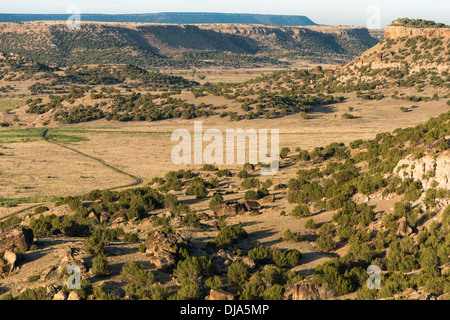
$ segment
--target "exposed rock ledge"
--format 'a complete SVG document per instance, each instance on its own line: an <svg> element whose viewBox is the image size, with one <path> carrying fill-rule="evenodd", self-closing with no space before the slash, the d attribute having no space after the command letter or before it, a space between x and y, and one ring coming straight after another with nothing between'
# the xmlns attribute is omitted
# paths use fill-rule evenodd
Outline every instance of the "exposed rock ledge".
<svg viewBox="0 0 450 320"><path fill-rule="evenodd" d="M445 38L450 39L450 28L411 28L400 26L387 26L385 29L385 39L393 39L413 37L418 36L422 36L428 38L444 37Z"/></svg>
<svg viewBox="0 0 450 320"><path fill-rule="evenodd" d="M431 187L432 180L439 184L434 188L438 189L442 188L447 190L450 189L450 150L447 150L440 153L435 157L431 155L427 155L419 159L415 159L412 155L400 160L393 172L397 172L397 168L399 168L398 175L402 179L407 177L416 180L421 180L424 189L432 188ZM431 174L435 176L430 176Z"/></svg>

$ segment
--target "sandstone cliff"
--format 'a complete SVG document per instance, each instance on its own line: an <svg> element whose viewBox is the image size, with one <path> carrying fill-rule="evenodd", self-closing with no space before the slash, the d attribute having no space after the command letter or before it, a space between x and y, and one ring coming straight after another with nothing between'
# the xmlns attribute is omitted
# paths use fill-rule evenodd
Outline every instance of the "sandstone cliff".
<svg viewBox="0 0 450 320"><path fill-rule="evenodd" d="M450 28L411 28L400 26L387 26L385 29L385 39L391 39L406 38L411 37L422 36L426 38L431 38L442 37L446 39L450 39Z"/></svg>

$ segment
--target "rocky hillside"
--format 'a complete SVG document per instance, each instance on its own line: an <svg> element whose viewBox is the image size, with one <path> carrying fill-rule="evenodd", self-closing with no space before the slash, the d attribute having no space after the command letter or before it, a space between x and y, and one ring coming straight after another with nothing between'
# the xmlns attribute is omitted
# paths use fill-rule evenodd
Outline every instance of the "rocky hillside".
<svg viewBox="0 0 450 320"><path fill-rule="evenodd" d="M0 23L0 46L4 52L12 52L48 65L66 66L76 64L117 63L131 63L146 68L170 66L178 67L225 66L246 66L289 65L289 61L306 59L329 62L347 62L377 43L365 28L316 26L306 27L283 27L236 24L206 25L185 25L94 23L83 23L81 29L72 31L63 22L28 22L24 23Z"/></svg>

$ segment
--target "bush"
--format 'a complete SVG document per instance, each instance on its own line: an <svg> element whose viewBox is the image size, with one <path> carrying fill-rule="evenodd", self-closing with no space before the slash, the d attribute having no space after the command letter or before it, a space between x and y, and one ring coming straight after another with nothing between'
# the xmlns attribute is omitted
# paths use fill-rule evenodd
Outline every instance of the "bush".
<svg viewBox="0 0 450 320"><path fill-rule="evenodd" d="M181 223L182 225L191 229L197 230L201 228L200 220L195 212L190 212L192 213L187 213L182 219Z"/></svg>
<svg viewBox="0 0 450 320"><path fill-rule="evenodd" d="M242 181L241 186L244 190L245 189L259 188L260 184L260 181L256 178L246 178Z"/></svg>
<svg viewBox="0 0 450 320"><path fill-rule="evenodd" d="M103 287L99 285L93 288L93 293L94 297L98 300L116 300L116 298L114 294L109 294L105 292Z"/></svg>
<svg viewBox="0 0 450 320"><path fill-rule="evenodd" d="M200 185L196 185L194 186L190 186L186 191L186 195L195 195L197 199L206 198L208 194L208 192L204 186Z"/></svg>
<svg viewBox="0 0 450 320"><path fill-rule="evenodd" d="M238 239L247 237L248 235L244 228L243 228L241 224L237 224L239 225L231 226L226 226L220 230L217 236L215 237L214 242L219 246L225 246L230 245L236 243Z"/></svg>
<svg viewBox="0 0 450 320"><path fill-rule="evenodd" d="M123 265L121 272L121 275L125 278L131 281L136 284L141 286L153 284L155 280L153 273L149 271L143 269L142 265L136 263L132 261L130 261Z"/></svg>
<svg viewBox="0 0 450 320"><path fill-rule="evenodd" d="M214 194L209 203L209 209L212 210L213 210L214 206L215 206L224 202L223 196L221 194L215 193L217 194Z"/></svg>
<svg viewBox="0 0 450 320"><path fill-rule="evenodd" d="M208 258L204 256L200 257L192 257L188 256L183 260L179 261L176 267L173 272L173 276L181 283L185 282L194 283L199 282L202 277L211 277L214 273L214 264Z"/></svg>
<svg viewBox="0 0 450 320"><path fill-rule="evenodd" d="M122 241L124 242L135 243L139 242L139 236L135 233L124 233L123 236Z"/></svg>
<svg viewBox="0 0 450 320"><path fill-rule="evenodd" d="M48 300L47 296L46 295L46 291L44 287L39 287L37 288L31 289L27 289L20 294L18 298L18 300Z"/></svg>
<svg viewBox="0 0 450 320"><path fill-rule="evenodd" d="M298 232L291 232L288 228L283 234L282 239L284 240L282 241L287 241L298 242L302 241L302 237L300 233Z"/></svg>
<svg viewBox="0 0 450 320"><path fill-rule="evenodd" d="M110 273L109 266L106 256L104 254L100 254L96 256L95 256L93 260L92 269L93 274L96 276L105 276L109 274Z"/></svg>
<svg viewBox="0 0 450 320"><path fill-rule="evenodd" d="M39 206L35 208L34 211L35 214L39 214L49 210L49 208L45 206Z"/></svg>
<svg viewBox="0 0 450 320"><path fill-rule="evenodd" d="M248 176L248 172L246 170L242 170L238 173L238 177L242 179L246 179Z"/></svg>
<svg viewBox="0 0 450 320"><path fill-rule="evenodd" d="M257 200L259 199L258 194L258 193L253 190L249 190L245 192L244 199L247 200Z"/></svg>
<svg viewBox="0 0 450 320"><path fill-rule="evenodd" d="M302 258L302 254L297 250L295 249L291 249L284 252L279 249L276 249L272 251L272 259L276 266L279 267L294 267L298 265L301 258Z"/></svg>
<svg viewBox="0 0 450 320"><path fill-rule="evenodd" d="M308 219L305 224L305 228L310 229L316 229L317 227L317 226L314 220L311 218L312 219Z"/></svg>
<svg viewBox="0 0 450 320"><path fill-rule="evenodd" d="M261 245L255 248L254 248L247 253L249 257L257 262L261 263L265 263L270 262L272 258L272 254L270 249L265 246Z"/></svg>
<svg viewBox="0 0 450 320"><path fill-rule="evenodd" d="M308 206L304 205L298 205L292 210L291 215L295 217L306 217L311 216L311 212Z"/></svg>
<svg viewBox="0 0 450 320"><path fill-rule="evenodd" d="M247 281L249 275L249 271L247 265L241 261L236 261L232 263L231 263L229 267L228 268L227 275L227 279L229 283L234 284L241 286Z"/></svg>

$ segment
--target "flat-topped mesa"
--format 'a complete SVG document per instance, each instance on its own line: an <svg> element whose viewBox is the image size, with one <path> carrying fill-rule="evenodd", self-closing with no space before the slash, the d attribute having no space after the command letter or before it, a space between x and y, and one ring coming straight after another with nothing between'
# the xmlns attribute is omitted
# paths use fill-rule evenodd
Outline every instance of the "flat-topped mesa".
<svg viewBox="0 0 450 320"><path fill-rule="evenodd" d="M400 26L387 26L385 29L385 39L393 39L414 37L418 36L422 36L426 38L433 38L442 37L448 39L450 38L450 28L416 28Z"/></svg>

